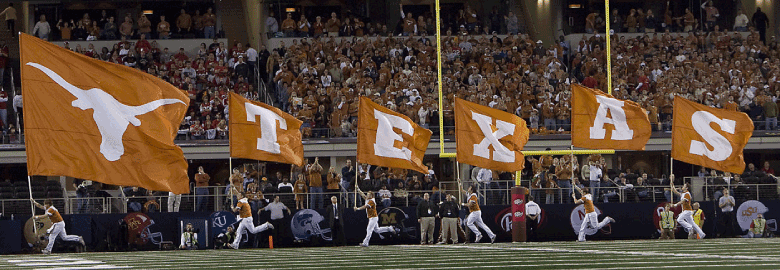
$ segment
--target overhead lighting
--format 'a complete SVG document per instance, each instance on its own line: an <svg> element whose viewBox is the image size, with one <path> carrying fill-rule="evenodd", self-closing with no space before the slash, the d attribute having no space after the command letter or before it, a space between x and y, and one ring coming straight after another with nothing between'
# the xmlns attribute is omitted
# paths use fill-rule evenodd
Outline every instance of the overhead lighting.
<svg viewBox="0 0 780 270"><path fill-rule="evenodd" d="M143 14L146 15L153 15L153 10L143 10Z"/></svg>
<svg viewBox="0 0 780 270"><path fill-rule="evenodd" d="M567 6L571 9L580 9L582 8L582 4L569 4L569 6Z"/></svg>
<svg viewBox="0 0 780 270"><path fill-rule="evenodd" d="M296 8L286 8L286 12L291 13L292 13L296 12Z"/></svg>

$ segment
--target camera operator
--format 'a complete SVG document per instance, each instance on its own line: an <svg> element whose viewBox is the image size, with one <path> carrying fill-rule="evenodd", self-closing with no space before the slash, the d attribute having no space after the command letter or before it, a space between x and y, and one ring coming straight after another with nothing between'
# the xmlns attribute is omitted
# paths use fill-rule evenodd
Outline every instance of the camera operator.
<svg viewBox="0 0 780 270"><path fill-rule="evenodd" d="M214 247L216 249L222 249L229 248L228 244L233 242L235 238L235 231L233 227L229 225L224 233L220 233L219 235L215 237L215 243L216 243Z"/></svg>
<svg viewBox="0 0 780 270"><path fill-rule="evenodd" d="M191 223L187 223L187 224L184 231L181 236L181 242L180 249L185 250L196 250L198 247L197 232L193 227Z"/></svg>

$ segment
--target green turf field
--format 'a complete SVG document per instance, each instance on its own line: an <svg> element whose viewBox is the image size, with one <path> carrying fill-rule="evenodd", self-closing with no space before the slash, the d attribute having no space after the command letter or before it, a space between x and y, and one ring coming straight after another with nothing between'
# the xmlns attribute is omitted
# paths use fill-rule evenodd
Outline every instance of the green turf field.
<svg viewBox="0 0 780 270"><path fill-rule="evenodd" d="M573 268L622 269L697 268L780 269L780 239L708 239L696 240L655 241L651 240L571 242L476 244L418 246L414 245L328 248L296 248L223 250L131 252L123 253L92 253L45 255L16 255L0 256L0 269L114 269L123 268L146 269L345 269L349 268L410 269L481 269L492 268L527 269L569 269Z"/></svg>

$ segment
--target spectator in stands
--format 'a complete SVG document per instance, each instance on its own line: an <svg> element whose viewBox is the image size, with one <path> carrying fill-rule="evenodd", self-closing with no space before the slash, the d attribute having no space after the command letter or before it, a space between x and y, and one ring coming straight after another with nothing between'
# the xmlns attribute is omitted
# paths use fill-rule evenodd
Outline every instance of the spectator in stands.
<svg viewBox="0 0 780 270"><path fill-rule="evenodd" d="M721 210L720 221L719 223L723 229L720 233L721 236L729 237L734 236L737 231L734 222L737 220L734 214L735 198L729 194L729 188L724 188L722 192L723 196L718 199L719 203L718 205Z"/></svg>
<svg viewBox="0 0 780 270"><path fill-rule="evenodd" d="M341 22L338 18L336 13L332 11L331 16L331 18L327 21L325 29L326 29L328 36L332 37L336 37L339 36L339 31L341 27Z"/></svg>
<svg viewBox="0 0 780 270"><path fill-rule="evenodd" d="M66 40L71 40L71 34L72 26L60 19L56 26L60 31L60 39L63 40L68 41Z"/></svg>
<svg viewBox="0 0 780 270"><path fill-rule="evenodd" d="M391 192L388 190L386 185L382 185L378 192L377 192L382 204L385 208L391 206L392 200L391 201L392 196Z"/></svg>
<svg viewBox="0 0 780 270"><path fill-rule="evenodd" d="M204 17L200 14L200 10L195 10L195 14L191 16L191 18L193 26L193 34L194 32L196 38L201 38L204 33L203 18Z"/></svg>
<svg viewBox="0 0 780 270"><path fill-rule="evenodd" d="M298 174L298 180L294 183L294 187L293 192L295 194L296 208L297 209L306 209L305 204L306 199L305 197L305 193L307 189L307 187L306 183L302 174Z"/></svg>
<svg viewBox="0 0 780 270"><path fill-rule="evenodd" d="M317 206L322 206L324 209L323 194L322 196L323 189L322 176L322 172L323 168L319 163L318 157L315 157L314 162L306 166L306 172L308 176L309 184L308 183L311 200L310 209L321 209Z"/></svg>
<svg viewBox="0 0 780 270"><path fill-rule="evenodd" d="M204 172L203 166L199 166L198 171L194 177L195 179L195 195L198 196L196 200L196 207L195 211L200 212L207 211L209 200L208 195L209 197L208 185L209 187L210 176Z"/></svg>
<svg viewBox="0 0 780 270"><path fill-rule="evenodd" d="M20 131L24 130L23 111L23 106L22 93L20 92L15 95L13 100L13 104L14 110L17 114L18 120L18 126Z"/></svg>
<svg viewBox="0 0 780 270"><path fill-rule="evenodd" d="M759 33L760 41L766 43L766 32L769 21L767 16L763 11L762 13L761 8L757 8L751 20L758 31Z"/></svg>
<svg viewBox="0 0 780 270"><path fill-rule="evenodd" d="M147 18L145 14L141 14L141 15L138 21L138 34L141 36L145 36L147 40L148 39L151 39L151 34L152 28L151 30L152 25L151 21Z"/></svg>
<svg viewBox="0 0 780 270"><path fill-rule="evenodd" d="M774 171L770 166L770 163L767 161L765 161L761 170L762 171L767 174L770 175L774 175L775 172Z"/></svg>
<svg viewBox="0 0 780 270"><path fill-rule="evenodd" d="M327 192L338 192L339 188L339 182L341 178L341 176L340 175L336 173L336 171L335 167L331 166L326 176L327 184L326 188L325 186Z"/></svg>
<svg viewBox="0 0 780 270"><path fill-rule="evenodd" d="M295 34L296 24L293 18L292 17L292 13L287 13L286 18L282 23L281 26L283 32L285 37L295 37Z"/></svg>
<svg viewBox="0 0 780 270"><path fill-rule="evenodd" d="M119 29L119 33L120 33L122 38L128 39L132 38L132 37L134 33L132 19L128 16L126 16L124 22L120 25Z"/></svg>
<svg viewBox="0 0 780 270"><path fill-rule="evenodd" d="M11 32L13 37L15 37L15 22L17 18L16 10L14 7L13 3L9 3L8 7L6 8L1 12L0 11L0 16L1 16L5 15L5 19L7 27L7 29Z"/></svg>
<svg viewBox="0 0 780 270"><path fill-rule="evenodd" d="M645 17L644 20L645 27L644 32L649 33L655 33L658 23L658 21L654 14L652 9L648 9Z"/></svg>
<svg viewBox="0 0 780 270"><path fill-rule="evenodd" d="M748 18L741 8L737 11L738 15L735 18L735 20L733 30L736 31L743 32L747 32L748 30L748 26L749 20Z"/></svg>
<svg viewBox="0 0 780 270"><path fill-rule="evenodd" d="M105 23L101 32L100 39L105 40L115 40L117 37L117 31L118 31L116 23L114 22L115 18L111 16L106 23Z"/></svg>
<svg viewBox="0 0 780 270"><path fill-rule="evenodd" d="M701 7L706 13L706 19L705 30L710 31L710 32L714 30L717 23L717 19L720 15L718 9L713 6L713 2L712 0L708 0L708 1L702 4Z"/></svg>
<svg viewBox="0 0 780 270"><path fill-rule="evenodd" d="M751 222L750 228L748 232L745 236L747 238L760 238L764 237L765 233L766 225L766 221L763 216L763 214L759 213L755 219Z"/></svg>
<svg viewBox="0 0 780 270"><path fill-rule="evenodd" d="M125 195L128 199L128 210L132 212L141 212L143 205L145 201L145 197L147 193L146 191L138 187L132 187L130 188L126 188Z"/></svg>
<svg viewBox="0 0 780 270"><path fill-rule="evenodd" d="M204 35L204 37L208 39L211 38L215 38L215 33L216 33L215 29L216 23L216 16L213 12L212 14L212 9L210 6L202 17L204 29L203 27Z"/></svg>
<svg viewBox="0 0 780 270"><path fill-rule="evenodd" d="M158 35L160 39L169 39L170 37L170 33L171 29L170 27L170 23L166 21L166 17L163 15L161 15L160 18L161 21L158 23L157 28Z"/></svg>
<svg viewBox="0 0 780 270"><path fill-rule="evenodd" d="M297 27L296 32L299 34L296 36L303 37L307 37L309 36L309 32L311 25L308 21L305 15L301 14L300 20L296 22Z"/></svg>
<svg viewBox="0 0 780 270"><path fill-rule="evenodd" d="M275 17L273 12L271 12L266 19L265 23L267 32L267 36L269 39L275 37L276 35L279 31L279 25Z"/></svg>
<svg viewBox="0 0 780 270"><path fill-rule="evenodd" d="M43 40L49 41L49 36L51 32L51 28L50 24L46 21L46 16L44 15L40 15L40 19L35 25L33 29L32 34L33 35Z"/></svg>
<svg viewBox="0 0 780 270"><path fill-rule="evenodd" d="M190 15L184 10L186 9L181 9L180 14L177 19L176 22L177 29L177 33L182 34L182 31L184 31L184 34L189 33L191 32L192 24L192 19Z"/></svg>

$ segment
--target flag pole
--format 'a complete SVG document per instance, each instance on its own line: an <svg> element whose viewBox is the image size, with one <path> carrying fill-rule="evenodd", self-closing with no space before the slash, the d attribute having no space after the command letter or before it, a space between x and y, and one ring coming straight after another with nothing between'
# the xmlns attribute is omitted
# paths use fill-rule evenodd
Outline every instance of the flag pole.
<svg viewBox="0 0 780 270"><path fill-rule="evenodd" d="M228 182L229 180L229 185L231 188L229 194L231 202L231 209L235 204L233 193L233 189L235 188L233 185L232 178L233 172L232 174L233 169L232 164L232 156L229 156L229 164L230 176Z"/></svg>
<svg viewBox="0 0 780 270"><path fill-rule="evenodd" d="M359 174L358 169L360 168L360 164L356 159L356 168L355 185L353 189L354 191L354 196L353 207L357 208L357 192L358 186Z"/></svg>
<svg viewBox="0 0 780 270"><path fill-rule="evenodd" d="M458 189L458 195L459 193L458 199L459 204L462 200L462 190L463 190L461 181L460 172L459 162L456 158L456 173Z"/></svg>
<svg viewBox="0 0 780 270"><path fill-rule="evenodd" d="M671 179L673 174L673 161L674 161L673 157L670 156L670 173L669 178L670 176L670 183L671 181L673 185L673 180ZM674 190L670 190L670 195L671 203L674 204Z"/></svg>
<svg viewBox="0 0 780 270"><path fill-rule="evenodd" d="M35 214L35 206L34 199L32 194L31 183L31 176L28 175L27 179L28 181L28 189L30 197L31 203L31 211L33 220L34 222ZM33 224L34 233L37 235L37 226L34 224L35 222Z"/></svg>

